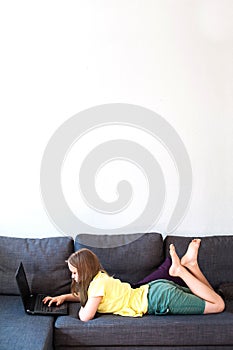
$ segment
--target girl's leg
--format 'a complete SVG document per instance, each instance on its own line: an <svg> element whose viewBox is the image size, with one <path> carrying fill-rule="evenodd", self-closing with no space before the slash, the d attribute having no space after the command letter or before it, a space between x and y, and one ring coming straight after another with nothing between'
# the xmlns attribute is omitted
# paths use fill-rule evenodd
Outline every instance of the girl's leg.
<svg viewBox="0 0 233 350"><path fill-rule="evenodd" d="M170 246L170 253L172 261L172 264L169 270L169 275L182 278L192 292L197 296L205 300L206 304L205 308L204 313L217 313L223 311L225 306L222 298L208 285L204 283L196 277L190 272L182 265L178 256L176 253L175 248L172 243Z"/></svg>
<svg viewBox="0 0 233 350"><path fill-rule="evenodd" d="M181 265L182 265L189 269L189 270L194 276L212 289L214 289L212 287L206 278L203 274L198 264L198 251L200 246L201 240L202 239L193 239L189 245L186 253L181 259Z"/></svg>

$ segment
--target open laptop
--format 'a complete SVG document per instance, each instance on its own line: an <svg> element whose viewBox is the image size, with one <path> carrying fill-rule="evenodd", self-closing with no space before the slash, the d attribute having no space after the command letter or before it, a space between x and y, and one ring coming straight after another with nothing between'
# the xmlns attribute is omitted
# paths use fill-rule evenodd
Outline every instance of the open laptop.
<svg viewBox="0 0 233 350"><path fill-rule="evenodd" d="M42 300L44 299L45 295L39 294L33 295L29 287L26 275L24 268L23 263L21 262L17 270L15 275L18 286L24 307L26 313L36 315L54 315L52 316L64 315L68 314L68 304L66 303L61 304L63 305L55 306L51 306L49 307L48 305L44 304Z"/></svg>

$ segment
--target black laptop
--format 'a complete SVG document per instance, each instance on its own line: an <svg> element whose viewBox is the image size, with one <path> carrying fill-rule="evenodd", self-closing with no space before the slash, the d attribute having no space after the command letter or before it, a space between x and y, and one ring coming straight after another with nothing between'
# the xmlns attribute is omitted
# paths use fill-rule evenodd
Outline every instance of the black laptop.
<svg viewBox="0 0 233 350"><path fill-rule="evenodd" d="M17 270L15 275L18 286L22 300L25 310L26 313L36 315L54 315L52 316L64 315L68 314L68 304L66 303L61 304L63 305L55 306L49 306L43 303L43 299L45 298L45 295L39 294L36 295L31 293L26 276L26 274L24 268L23 263L21 262Z"/></svg>

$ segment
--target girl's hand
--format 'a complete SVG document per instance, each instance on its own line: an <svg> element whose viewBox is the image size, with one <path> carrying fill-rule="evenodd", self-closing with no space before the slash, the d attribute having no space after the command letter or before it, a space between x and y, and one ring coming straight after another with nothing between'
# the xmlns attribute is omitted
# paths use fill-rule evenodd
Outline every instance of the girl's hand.
<svg viewBox="0 0 233 350"><path fill-rule="evenodd" d="M66 298L66 296L64 295L59 295L61 296L52 297L48 296L43 299L43 303L46 304L48 302L49 302L48 304L49 308L52 304L52 303L56 303L56 306L58 306L65 302Z"/></svg>

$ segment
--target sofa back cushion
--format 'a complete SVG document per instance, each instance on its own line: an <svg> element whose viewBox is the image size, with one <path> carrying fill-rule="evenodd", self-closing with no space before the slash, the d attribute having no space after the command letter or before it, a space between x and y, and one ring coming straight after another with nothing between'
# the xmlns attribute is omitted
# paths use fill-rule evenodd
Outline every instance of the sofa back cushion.
<svg viewBox="0 0 233 350"><path fill-rule="evenodd" d="M132 234L112 235L103 235L81 234L77 235L75 242L75 251L76 251L82 248L87 248L93 251L98 257L104 269L112 276L119 278L123 281L131 283L135 283L146 276L162 263L164 258L163 249L163 242L162 235L158 233L148 233L144 234L135 234L135 237L140 237L132 241ZM111 244L111 241L114 241L114 246L110 248ZM94 241L97 246L92 246Z"/></svg>
<svg viewBox="0 0 233 350"><path fill-rule="evenodd" d="M65 261L73 251L73 239L68 237L57 237L38 239L34 239L7 237L1 236L0 239L0 294L7 294L18 295L19 293L18 287L15 280L15 273L20 262L23 262L27 276L29 285L33 293L42 293L56 295L63 293L68 293L70 289L71 277L67 265Z"/></svg>
<svg viewBox="0 0 233 350"><path fill-rule="evenodd" d="M201 269L211 284L214 288L218 288L221 283L233 282L233 268L232 270L233 262L233 236L206 236L201 238L201 243L199 251L199 256L198 260ZM179 256L182 257L185 253L189 243L194 237L167 236L165 240L165 246L166 256L169 256L169 245L173 243Z"/></svg>

